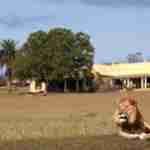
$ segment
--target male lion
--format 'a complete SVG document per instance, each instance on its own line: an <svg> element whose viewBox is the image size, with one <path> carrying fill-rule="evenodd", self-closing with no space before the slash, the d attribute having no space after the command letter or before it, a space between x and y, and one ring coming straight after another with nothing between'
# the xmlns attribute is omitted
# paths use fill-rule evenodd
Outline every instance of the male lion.
<svg viewBox="0 0 150 150"><path fill-rule="evenodd" d="M149 125L145 122L141 113L138 107L137 102L134 98L127 96L122 98L121 98L118 104L118 106L115 112L113 117L114 121L117 126L119 130L119 135L123 136L124 137L132 139L136 138L143 139L150 138L150 125Z"/></svg>

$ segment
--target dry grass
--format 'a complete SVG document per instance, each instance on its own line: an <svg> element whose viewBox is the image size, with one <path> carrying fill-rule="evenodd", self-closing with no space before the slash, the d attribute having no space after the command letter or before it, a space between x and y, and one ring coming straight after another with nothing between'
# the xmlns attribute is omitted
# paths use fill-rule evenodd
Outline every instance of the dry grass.
<svg viewBox="0 0 150 150"><path fill-rule="evenodd" d="M121 94L119 92L109 93L85 94L50 94L47 96L17 95L16 93L10 94L1 91L0 102L0 149L5 150L5 149L9 150L20 149L20 147L24 147L24 149L40 150L46 150L50 149L57 150L62 149L66 150L69 149L73 150L78 149L82 149L84 150L89 149L98 150L96 149L109 150L148 150L148 147L150 147L149 142L144 142L134 141L130 142L123 139L121 139L114 135L115 134L115 130L112 123L112 113L114 112L116 100L120 98ZM144 114L146 120L150 122L149 114L150 112L149 108L150 104L149 98L150 96L150 92L138 92L130 93L139 100L140 107ZM139 146L135 146L134 142Z"/></svg>
<svg viewBox="0 0 150 150"><path fill-rule="evenodd" d="M57 139L42 138L34 139L25 139L21 140L1 141L0 144L0 149L5 150L149 150L150 146L150 145L149 141L139 141L135 140L131 141L123 139L114 135L107 135L103 136L99 136L87 137L89 136L84 137L80 137Z"/></svg>

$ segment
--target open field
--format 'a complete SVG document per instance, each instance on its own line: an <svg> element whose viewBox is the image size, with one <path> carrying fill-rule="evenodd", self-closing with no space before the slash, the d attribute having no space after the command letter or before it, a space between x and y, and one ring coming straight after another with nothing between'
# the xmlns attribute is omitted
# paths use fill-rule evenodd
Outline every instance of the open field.
<svg viewBox="0 0 150 150"><path fill-rule="evenodd" d="M99 150L148 150L150 147L149 141L140 142L135 140L130 142L124 139L121 139L115 135L115 129L111 118L116 106L116 100L125 94L117 92L110 93L82 94L50 94L47 96L37 96L27 95L9 94L1 92L0 96L0 149L5 150L18 150L22 149L33 150L50 150L48 149L57 150L70 150ZM137 92L129 93L137 98L141 109L147 121L150 122L150 116L149 118L150 110L149 108L150 104L150 91L141 91Z"/></svg>

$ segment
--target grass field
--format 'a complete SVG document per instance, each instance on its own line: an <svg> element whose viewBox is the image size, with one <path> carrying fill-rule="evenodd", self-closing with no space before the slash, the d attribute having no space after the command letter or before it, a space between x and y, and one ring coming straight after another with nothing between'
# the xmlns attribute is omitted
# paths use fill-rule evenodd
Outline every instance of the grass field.
<svg viewBox="0 0 150 150"><path fill-rule="evenodd" d="M95 150L146 150L150 149L150 141L129 141L116 136L116 132L114 126L112 122L112 115L115 109L116 101L124 94L119 92L108 93L84 94L50 94L46 96L19 95L14 93L12 94L1 92L0 95L0 149L5 150L50 150ZM137 92L129 93L133 96L139 101L140 108L144 115L146 120L150 123L150 116L149 118L150 110L149 108L150 104L150 91L145 92Z"/></svg>

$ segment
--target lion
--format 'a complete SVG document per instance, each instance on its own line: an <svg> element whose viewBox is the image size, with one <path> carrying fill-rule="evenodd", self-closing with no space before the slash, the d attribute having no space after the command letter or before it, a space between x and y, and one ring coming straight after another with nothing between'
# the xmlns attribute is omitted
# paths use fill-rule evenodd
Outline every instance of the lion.
<svg viewBox="0 0 150 150"><path fill-rule="evenodd" d="M121 98L118 104L118 106L113 116L113 119L117 127L119 135L129 139L134 139L138 138L139 139L143 139L150 138L150 125L146 122L144 120L143 116L140 111L138 107L137 101L133 98L128 96Z"/></svg>

